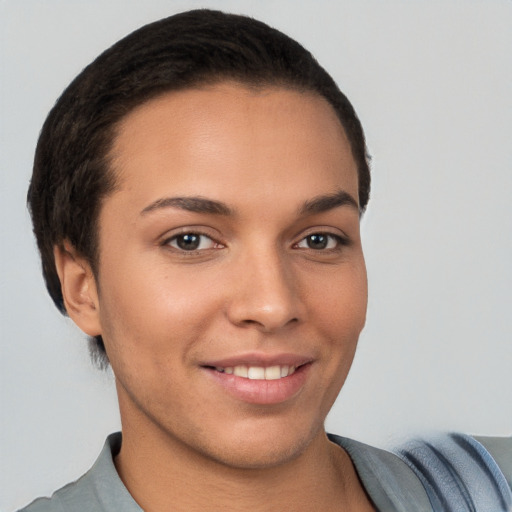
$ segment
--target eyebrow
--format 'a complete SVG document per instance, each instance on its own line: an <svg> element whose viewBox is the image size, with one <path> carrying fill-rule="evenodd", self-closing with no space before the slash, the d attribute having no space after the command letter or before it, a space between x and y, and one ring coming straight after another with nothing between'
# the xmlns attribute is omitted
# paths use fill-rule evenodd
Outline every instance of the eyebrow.
<svg viewBox="0 0 512 512"><path fill-rule="evenodd" d="M141 215L163 208L167 208L172 207L196 213L214 214L216 215L231 216L234 212L224 203L198 196L191 196L189 197L174 197L162 198L157 200L146 207L141 211Z"/></svg>
<svg viewBox="0 0 512 512"><path fill-rule="evenodd" d="M306 201L300 209L300 213L303 215L308 215L320 213L328 211L338 207L347 206L354 208L359 212L359 206L356 200L348 193L342 190L337 191L337 192L330 194L318 196L310 200Z"/></svg>
<svg viewBox="0 0 512 512"><path fill-rule="evenodd" d="M153 211L165 208L176 208L196 213L211 214L225 216L232 216L236 213L228 206L222 202L198 196L189 196L185 197L171 197L161 198L155 201L146 207L141 211L141 216ZM299 215L309 215L316 214L344 206L349 206L359 211L359 207L357 201L347 192L341 190L331 194L321 195L316 197L303 203L299 210Z"/></svg>

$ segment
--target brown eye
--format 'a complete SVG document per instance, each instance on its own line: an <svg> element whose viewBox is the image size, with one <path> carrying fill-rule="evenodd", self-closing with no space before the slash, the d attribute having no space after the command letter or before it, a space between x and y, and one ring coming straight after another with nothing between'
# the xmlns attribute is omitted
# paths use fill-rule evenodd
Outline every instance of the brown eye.
<svg viewBox="0 0 512 512"><path fill-rule="evenodd" d="M306 238L306 242L309 248L314 249L325 249L328 245L329 240L328 236L327 236L323 234L315 234L307 237Z"/></svg>
<svg viewBox="0 0 512 512"><path fill-rule="evenodd" d="M336 235L325 233L314 233L307 236L300 241L296 246L302 249L323 250L334 249L341 245L344 245L344 240L340 237Z"/></svg>
<svg viewBox="0 0 512 512"><path fill-rule="evenodd" d="M183 251L195 251L209 249L215 247L215 243L212 239L205 235L197 233L185 233L174 236L166 243L170 246Z"/></svg>

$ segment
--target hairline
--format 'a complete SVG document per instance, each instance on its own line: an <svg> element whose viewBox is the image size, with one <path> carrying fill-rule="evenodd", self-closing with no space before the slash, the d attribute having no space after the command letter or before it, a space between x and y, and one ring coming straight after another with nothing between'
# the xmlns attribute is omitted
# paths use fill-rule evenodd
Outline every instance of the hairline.
<svg viewBox="0 0 512 512"><path fill-rule="evenodd" d="M138 101L134 100L132 105L105 130L104 138L107 142L108 149L102 157L103 171L105 179L111 182L112 186L98 201L97 211L91 229L94 251L90 258L85 254L81 254L88 262L97 282L99 278L100 248L99 242L100 218L104 202L122 187L122 169L115 167L115 155L113 151L124 122L139 109L168 95L190 91L207 91L219 85L234 85L242 87L251 92L260 93L266 90L292 91L319 99L326 104L334 115L349 145L352 158L356 167L355 171L358 178L358 196L359 194L359 172L358 163L353 148L339 114L327 97L311 87L295 83L279 78L275 80L267 79L255 79L239 77L233 77L228 74L219 74L198 78L196 82L181 86L171 86L153 91L149 93ZM60 240L56 245L61 245L64 240ZM360 218L364 212L360 209Z"/></svg>

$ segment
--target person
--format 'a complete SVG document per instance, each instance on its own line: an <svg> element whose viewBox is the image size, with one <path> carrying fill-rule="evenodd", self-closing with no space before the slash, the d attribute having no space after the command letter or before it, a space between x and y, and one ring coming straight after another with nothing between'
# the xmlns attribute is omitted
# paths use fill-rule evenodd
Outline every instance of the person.
<svg viewBox="0 0 512 512"><path fill-rule="evenodd" d="M326 433L323 423L348 374L366 314L367 286L359 223L369 200L370 176L364 133L352 105L310 53L290 38L254 19L208 10L181 13L138 29L103 53L70 84L48 116L39 139L28 199L48 291L56 306L90 336L93 355L102 366L110 365L115 375L123 432L109 437L94 467L77 481L22 509L28 512L55 510L218 510L507 510L511 507L509 440L452 435L434 442L414 442L398 455Z"/></svg>

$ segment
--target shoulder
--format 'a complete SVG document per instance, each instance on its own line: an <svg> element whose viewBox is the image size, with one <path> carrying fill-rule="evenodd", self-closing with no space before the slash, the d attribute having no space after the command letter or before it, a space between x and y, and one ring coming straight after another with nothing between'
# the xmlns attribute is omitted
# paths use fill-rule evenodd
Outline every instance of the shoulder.
<svg viewBox="0 0 512 512"><path fill-rule="evenodd" d="M427 494L421 482L410 467L399 457L394 453L350 439L329 434L329 439L342 447L348 454L369 497L380 512L431 512L432 510Z"/></svg>
<svg viewBox="0 0 512 512"><path fill-rule="evenodd" d="M116 512L121 509L125 512L141 512L140 508L133 499L120 479L115 468L114 459L119 450L121 442L121 434L117 433L108 437L100 454L92 468L80 478L56 491L51 497L37 499L18 512Z"/></svg>
<svg viewBox="0 0 512 512"><path fill-rule="evenodd" d="M94 507L94 496L91 496L93 487L91 484L90 473L88 472L76 481L68 484L60 489L54 492L51 497L45 497L37 499L18 512L68 512L82 510L100 511L101 508ZM85 508L86 503L92 508Z"/></svg>
<svg viewBox="0 0 512 512"><path fill-rule="evenodd" d="M350 456L363 485L379 511L392 511L417 512L447 510L489 512L512 511L512 438L475 438L459 434L445 434L431 438L412 441L396 449L394 453L338 436L328 435L331 440L342 447Z"/></svg>

